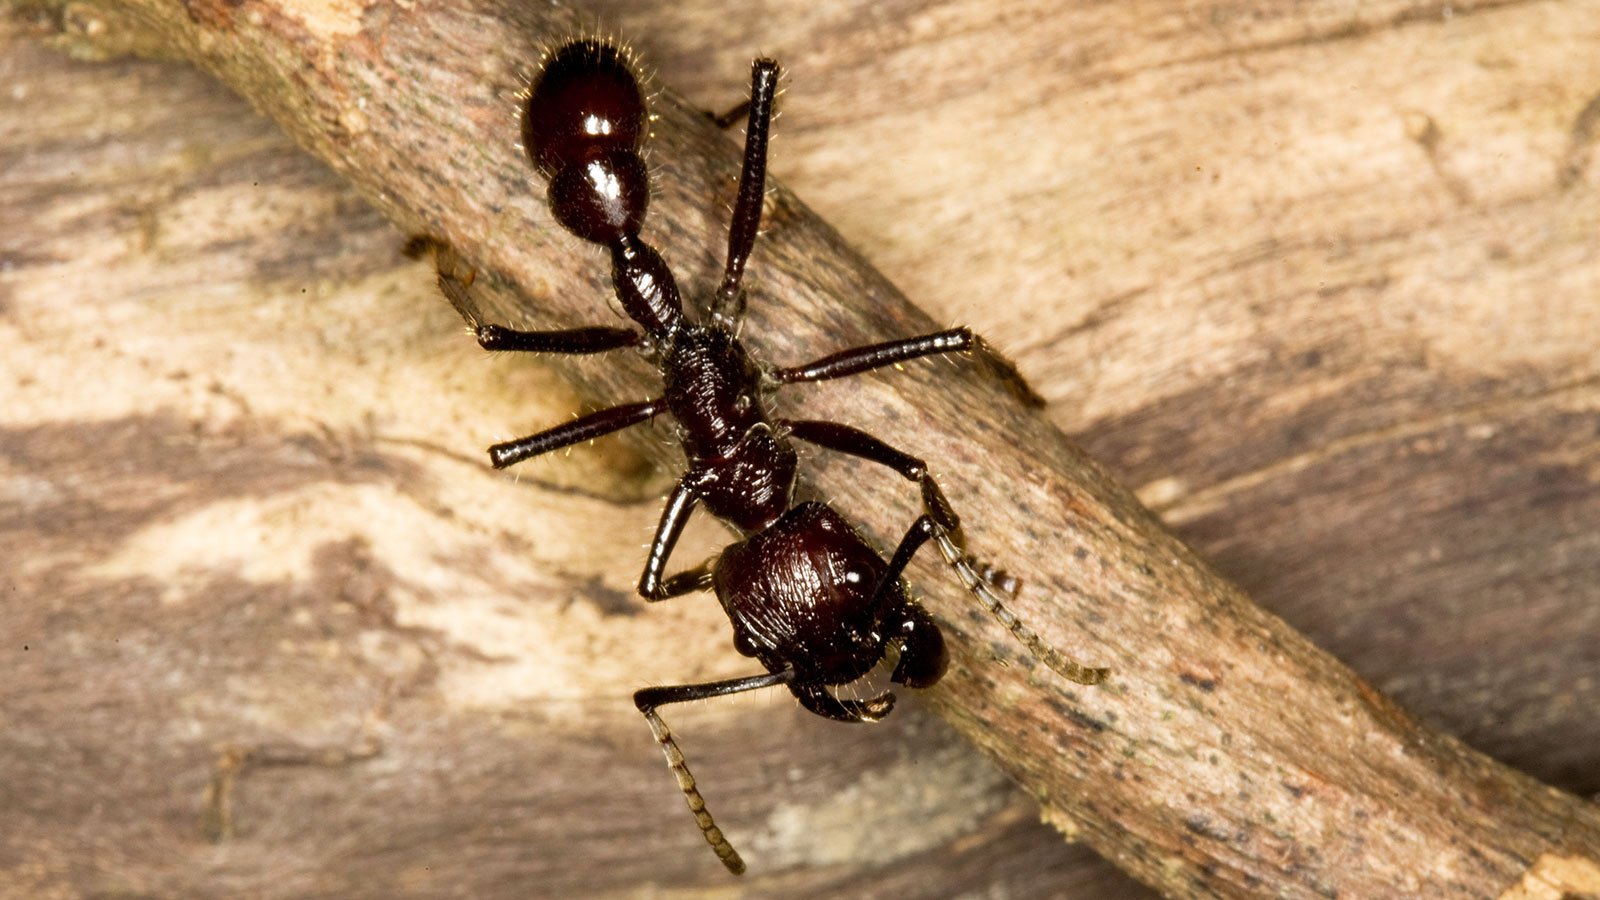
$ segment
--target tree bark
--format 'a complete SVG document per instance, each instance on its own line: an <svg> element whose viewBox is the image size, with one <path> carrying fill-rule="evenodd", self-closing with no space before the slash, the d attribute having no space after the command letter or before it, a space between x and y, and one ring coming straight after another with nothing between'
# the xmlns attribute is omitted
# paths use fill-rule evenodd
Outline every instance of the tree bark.
<svg viewBox="0 0 1600 900"><path fill-rule="evenodd" d="M968 366L911 371L793 400L801 414L853 420L936 462L978 548L999 559L1028 584L1017 610L1055 646L1115 673L1106 687L1079 690L1034 665L934 567L919 568L914 579L952 635L958 663L928 702L1040 799L1048 821L1167 895L1493 896L1553 878L1580 894L1600 852L1600 818L1591 805L1541 785L1415 723L1363 681L1247 599L1172 538L1136 500L1069 446L1051 424ZM67 20L94 46L151 49L193 59L271 115L404 230L442 236L478 268L488 307L499 321L552 326L596 322L607 288L604 262L554 228L542 206L542 188L515 150L516 118L509 108L534 45L573 32L575 20L558 11L481 6L309 10L286 4L172 7L137 3L118 6L74 5ZM926 330L934 325L781 187L769 202L767 232L751 268L760 279L747 332L774 362L798 361L836 347ZM671 94L661 95L653 147L657 178L649 233L685 284L712 285L738 149ZM907 492L844 461L818 459L816 485L852 509L893 511L873 526L888 539L912 509ZM235 770L252 765L362 764L369 744L353 737L346 748L323 754L292 748L224 752L211 791L227 791ZM623 358L618 365L575 367L587 398L632 398L652 391L656 378L641 361ZM385 610L395 585L353 602L400 635L415 625ZM450 652L430 635L398 683L408 684ZM1180 492L1192 515L1255 474L1247 468L1209 492ZM360 552L326 556L346 592ZM1416 142L1437 156L1438 137L1418 118ZM1582 189L1583 155L1569 149L1568 180ZM1592 397L1592 370L1567 382ZM1169 489L1152 480L1145 493L1160 500Z"/></svg>

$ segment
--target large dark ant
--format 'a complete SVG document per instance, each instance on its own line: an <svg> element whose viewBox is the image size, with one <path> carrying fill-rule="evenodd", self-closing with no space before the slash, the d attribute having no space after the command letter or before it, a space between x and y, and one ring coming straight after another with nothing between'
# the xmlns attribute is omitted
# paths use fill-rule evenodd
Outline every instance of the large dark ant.
<svg viewBox="0 0 1600 900"><path fill-rule="evenodd" d="M655 359L666 385L661 397L613 407L488 450L497 469L670 413L689 466L666 503L639 582L639 593L651 602L712 588L732 623L735 649L761 662L765 674L706 683L640 689L633 697L662 748L702 832L729 871L742 874L745 864L715 824L658 707L783 684L808 711L841 722L871 722L886 716L894 704L892 692L865 700L839 698L828 688L856 682L897 649L890 681L916 689L932 686L948 667L944 640L933 618L911 597L900 576L918 549L931 539L967 589L1037 658L1072 682L1096 684L1108 670L1081 666L1053 650L1006 608L1001 593L1014 594L1016 581L966 555L957 516L924 462L850 426L834 422L774 418L765 399L776 386L844 377L925 356L988 348L966 327L844 350L800 366L771 368L752 360L736 335L746 300L740 280L756 239L763 206L766 154L780 67L769 58L754 61L745 148L723 279L703 324L686 318L672 272L639 234L649 199L648 171L640 155L649 124L644 95L625 52L605 42L579 39L549 53L527 96L522 126L524 148L535 167L549 179L549 205L557 221L572 234L610 250L616 297L639 328L597 327L525 332L483 322L448 254L440 252L440 285L486 350L582 354L638 347ZM796 456L792 439L882 464L920 486L923 510L887 561L838 513L822 502L794 502ZM666 577L666 564L690 514L701 504L741 536L713 559Z"/></svg>

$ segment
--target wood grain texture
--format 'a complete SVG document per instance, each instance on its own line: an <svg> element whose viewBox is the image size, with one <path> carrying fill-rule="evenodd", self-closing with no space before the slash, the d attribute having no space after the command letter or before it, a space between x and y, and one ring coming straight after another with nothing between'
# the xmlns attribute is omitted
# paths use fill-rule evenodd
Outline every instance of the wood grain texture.
<svg viewBox="0 0 1600 900"><path fill-rule="evenodd" d="M369 207L202 81L150 63L72 68L38 52L7 55L12 99L27 124L5 155L7 377L5 570L23 644L7 694L6 806L29 817L1 851L9 884L75 892L614 896L642 885L727 887L693 832L625 699L633 685L741 672L704 603L643 609L628 594L663 477L624 444L552 462L510 488L482 472L474 446L561 418L581 403L559 380L571 367L479 359ZM967 319L1014 352L1072 430L1232 575L1427 718L1567 788L1594 790L1595 621L1594 178L1582 126L1596 74L1573 72L1590 35L1554 7L1458 8L1447 23L1406 7L1254 19L1231 7L1118 20L1116 10L951 5L898 6L614 12L669 82L708 108L736 99L752 48L779 55L794 69L774 167L939 319ZM1315 745L1315 733L1216 731L1219 721L1313 720L1332 709L1273 706L1338 672L1274 683L1258 667L1208 656L1203 620L1188 642L1163 643L1182 607L1110 605L1094 575L1047 551L1021 562L1034 599L1065 595L1084 618L1051 625L1067 648L1115 656L1121 691L1076 696L1074 753L1021 776L1035 786L1066 768L1093 791L1049 798L1116 861L1175 895L1314 892L1332 863L1314 854L1262 869L1261 847L1338 848L1337 818L1396 783L1340 778L1339 758L1278 783L1296 818L1263 829L1250 786L1184 775L1243 772ZM766 895L1136 895L1082 869L945 727L909 708L864 734L759 701L685 711L675 722L720 813L762 870L742 887ZM550 304L522 321L601 310L603 267L551 230L513 154L484 137L464 155L443 125L404 144L440 183L379 204L475 246ZM1061 535L1015 531L1005 507L1039 487L981 473L1006 443L981 416L973 440L894 390L933 381L915 370L823 396L808 411L866 407L885 436L920 440L993 556L1072 544ZM654 225L681 275L713 267L733 146L662 131ZM918 323L804 310L840 285L793 285L790 206L780 197L774 231L752 269L771 298L750 329L777 359ZM463 15L430 69L395 79L456 100L454 127L498 134L511 55ZM284 761L377 742L378 756L346 765L260 767L238 781L232 839L212 848L194 826L218 745L266 748ZM888 535L911 509L899 486L819 457L820 485ZM990 745L1059 732L1059 715L983 721L987 689L956 685L931 699ZM1461 762L1485 807L1511 806L1489 786L1520 783L1429 737L1389 764L1424 788L1439 758ZM986 633L930 565L915 573L967 646L1016 651ZM418 11L369 7L344 46L367 48L373 22L395 23L383 52L414 52ZM235 14L234 33L275 34L267 5L192 9L203 26ZM66 25L96 38L146 34L78 5ZM1408 734L1392 707L1358 687L1347 713ZM1457 795L1430 806L1423 790L1410 803L1455 814L1399 836L1473 825ZM250 77L317 88L286 54ZM590 401L637 384L583 363ZM1302 663L1309 650L1234 605ZM1491 873L1533 864L1515 852L1480 863ZM452 203L485 183L509 200ZM1390 77L1353 92L1340 71ZM1449 857L1412 854L1421 881ZM350 25L305 19L320 40ZM963 679L996 677L977 659Z"/></svg>

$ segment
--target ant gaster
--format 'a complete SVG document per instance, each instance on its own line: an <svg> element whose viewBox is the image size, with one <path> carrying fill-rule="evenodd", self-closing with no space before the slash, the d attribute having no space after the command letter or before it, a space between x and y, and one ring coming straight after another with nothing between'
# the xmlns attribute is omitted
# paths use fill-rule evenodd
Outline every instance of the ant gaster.
<svg viewBox="0 0 1600 900"><path fill-rule="evenodd" d="M734 647L762 664L764 674L705 683L647 688L634 694L706 839L727 868L738 875L746 866L714 822L659 709L664 705L783 685L811 712L841 722L871 722L888 715L895 700L889 691L867 700L838 698L829 688L858 680L897 649L891 681L914 689L932 686L946 671L947 655L940 629L911 596L900 575L920 547L931 539L965 586L1033 655L1066 678L1085 685L1101 682L1108 670L1081 666L1051 648L1007 609L1000 594L1015 594L1016 580L965 555L957 516L924 462L844 423L774 418L765 399L776 386L838 378L926 356L988 348L967 328L847 349L799 366L768 368L750 357L737 335L745 300L740 280L757 236L764 197L766 154L780 67L769 58L754 61L745 147L723 278L703 323L686 316L673 275L658 253L639 236L649 196L648 169L639 155L650 126L643 92L624 50L605 42L579 39L550 52L527 95L522 124L524 150L549 183L549 207L564 229L610 251L615 294L637 326L521 331L483 322L466 291L472 279L457 274L441 246L439 283L486 350L586 354L630 347L644 348L655 359L666 384L655 399L612 407L489 450L492 464L500 468L668 414L674 421L689 467L669 497L649 549L638 590L650 602L712 588L732 623ZM920 487L923 510L887 561L828 504L795 501L796 440L882 464ZM667 562L692 511L701 505L736 531L740 539L713 558L683 572L666 576Z"/></svg>

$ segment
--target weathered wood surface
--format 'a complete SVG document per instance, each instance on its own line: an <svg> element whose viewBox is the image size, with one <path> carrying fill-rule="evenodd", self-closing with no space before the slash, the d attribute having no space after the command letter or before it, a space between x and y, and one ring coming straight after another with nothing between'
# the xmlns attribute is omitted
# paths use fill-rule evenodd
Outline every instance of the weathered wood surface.
<svg viewBox="0 0 1600 900"><path fill-rule="evenodd" d="M187 70L149 63L67 64L15 30L7 38L3 181L0 300L5 347L4 648L0 887L66 893L596 895L731 888L692 830L625 696L633 686L743 672L712 604L643 607L628 596L664 477L616 442L541 465L511 487L481 470L478 445L558 419L580 404L562 379L577 368L593 400L641 371L477 358L417 267L395 259L401 235L266 125ZM662 75L706 108L736 100L752 47L780 56L794 70L774 168L936 319L970 321L1014 353L1072 431L1221 568L1426 720L1568 790L1600 790L1597 435L1596 164L1589 152L1600 80L1590 6L1369 7L1360 22L1330 8L1277 19L1247 7L1084 9L947 5L612 12ZM1119 863L1174 895L1308 893L1363 874L1415 812L1450 814L1406 831L1417 884L1455 864L1462 896L1492 895L1474 861L1429 844L1488 806L1512 852L1481 861L1508 889L1545 841L1517 828L1509 785L1577 819L1545 823L1581 845L1589 814L1424 736L1393 764L1418 779L1398 801L1381 784L1341 778L1360 745L1247 790L1253 767L1317 747L1314 733L1268 748L1274 699L1286 724L1336 720L1356 734L1410 733L1372 694L1338 710L1296 703L1352 684L1286 635L1282 652L1314 677L1289 681L1257 659L1218 660L1201 638L1235 620L1172 623L1192 607L1115 602L1120 563L1091 529L1105 492L1058 535L1027 528L1005 504L1039 487L981 471L985 456L1013 466L992 419L1018 413L966 387L903 399L934 381L913 371L823 392L805 410L842 410L936 459L979 544L1033 580L1027 598L1067 601L1048 632L1074 653L1119 667L1111 689L1073 692L1072 715L995 715L987 677L1030 693L1060 687L993 667L980 647L1012 656L925 565L914 576L962 637L963 667L932 701L1035 785L1066 776L1077 788L1048 799ZM767 895L1138 895L1065 849L992 769L912 704L873 730L828 726L773 698L688 709L672 717L721 816L757 867L740 889ZM492 15L422 64L413 27L442 28L436 10L375 8L301 19L307 38L418 66L395 82L453 101L453 128L416 129L402 149L439 176L437 185L378 203L480 251L551 303L522 322L601 313L603 266L552 230L504 146L508 48ZM787 199L753 272L768 292L750 331L777 358L914 325L886 294L841 310L784 269L803 221ZM651 223L682 276L712 267L732 150L671 114L656 159L664 189ZM248 767L234 786L233 838L213 847L197 837L202 795L227 745L282 760L346 753L347 764ZM900 485L821 457L819 484L887 535L910 511ZM293 24L265 5L190 7L202 25L259 37ZM302 102L338 59L259 71L298 86L256 101ZM988 404L971 447L931 409L963 396ZM103 45L142 32L79 4L67 26ZM1073 749L1046 767L1014 754L1022 731ZM1443 759L1474 775L1429 803L1430 766ZM1368 844L1353 850L1338 817L1366 803ZM1080 544L1110 562L1104 575L1046 551Z"/></svg>

